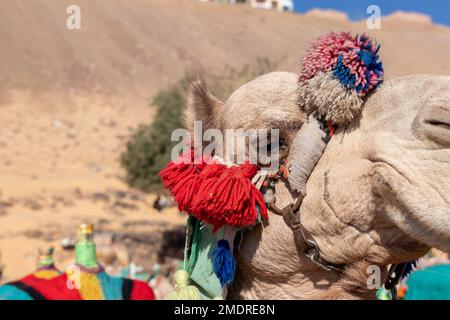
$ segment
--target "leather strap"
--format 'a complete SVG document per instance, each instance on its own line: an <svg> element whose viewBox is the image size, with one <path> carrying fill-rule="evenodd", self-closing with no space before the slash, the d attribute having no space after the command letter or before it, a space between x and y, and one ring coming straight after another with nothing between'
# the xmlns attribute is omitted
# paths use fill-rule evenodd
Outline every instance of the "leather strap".
<svg viewBox="0 0 450 320"><path fill-rule="evenodd" d="M320 267L328 271L334 271L341 272L345 268L345 264L337 264L327 261L321 257L319 248L317 244L314 240L307 237L304 232L300 220L300 207L304 197L304 195L300 195L294 203L289 205L282 209L279 209L274 203L270 203L269 207L272 211L278 215L283 216L285 223L292 229L297 244L297 239L301 240L307 245L303 252L312 262L316 264Z"/></svg>

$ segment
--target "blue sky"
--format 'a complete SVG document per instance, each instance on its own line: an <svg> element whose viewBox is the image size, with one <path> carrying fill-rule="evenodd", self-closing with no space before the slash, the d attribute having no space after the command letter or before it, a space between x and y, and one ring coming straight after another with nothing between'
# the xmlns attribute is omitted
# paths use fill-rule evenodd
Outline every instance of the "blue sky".
<svg viewBox="0 0 450 320"><path fill-rule="evenodd" d="M366 10L369 5L377 5L380 7L382 15L386 15L394 11L400 10L405 11L412 11L424 13L431 16L434 22L450 26L450 0L294 0L296 11L305 12L312 8L326 8L335 9L346 12L352 20L359 20L367 18Z"/></svg>

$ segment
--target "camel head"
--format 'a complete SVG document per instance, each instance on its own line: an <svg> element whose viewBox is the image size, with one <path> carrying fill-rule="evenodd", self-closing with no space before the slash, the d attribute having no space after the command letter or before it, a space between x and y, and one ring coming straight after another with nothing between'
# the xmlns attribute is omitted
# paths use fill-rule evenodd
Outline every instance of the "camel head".
<svg viewBox="0 0 450 320"><path fill-rule="evenodd" d="M407 76L389 80L365 102L362 112L348 125L339 127L329 143L307 182L305 198L300 209L301 222L308 235L316 241L323 258L333 263L347 265L341 274L322 270L308 260L294 242L292 233L281 217L270 213L268 222L244 233L240 246L236 251L238 263L238 274L231 292L234 297L255 298L325 298L370 297L374 291L367 288L367 268L372 265L380 267L382 274L389 264L409 261L422 256L432 247L450 252L450 77L438 76ZM280 161L295 161L290 153L292 141L306 119L298 104L298 77L293 73L277 72L264 75L246 84L233 93L224 104L215 98L202 83L194 83L187 108L186 120L189 127L193 120L201 120L208 127L221 129L263 128L280 130ZM297 195L282 178L276 185L276 199L278 207L283 207L294 201Z"/></svg>

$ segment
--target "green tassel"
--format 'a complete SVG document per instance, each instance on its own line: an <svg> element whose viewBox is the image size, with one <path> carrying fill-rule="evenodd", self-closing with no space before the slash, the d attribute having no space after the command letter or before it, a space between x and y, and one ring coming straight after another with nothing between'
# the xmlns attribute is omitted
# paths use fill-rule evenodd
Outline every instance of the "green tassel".
<svg viewBox="0 0 450 320"><path fill-rule="evenodd" d="M194 286L188 285L189 281L189 274L184 270L177 270L174 276L175 283L175 287L174 291L167 296L165 300L201 300L199 289Z"/></svg>

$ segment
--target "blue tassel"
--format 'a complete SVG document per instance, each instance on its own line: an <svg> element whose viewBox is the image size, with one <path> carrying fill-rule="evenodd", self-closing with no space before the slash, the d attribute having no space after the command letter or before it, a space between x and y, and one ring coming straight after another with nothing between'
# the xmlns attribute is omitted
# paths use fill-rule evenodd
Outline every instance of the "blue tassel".
<svg viewBox="0 0 450 320"><path fill-rule="evenodd" d="M235 259L230 250L229 242L223 239L218 241L218 245L214 250L212 254L213 260L213 268L215 273L219 279L222 286L223 287L229 284L233 281L235 273L236 265Z"/></svg>

